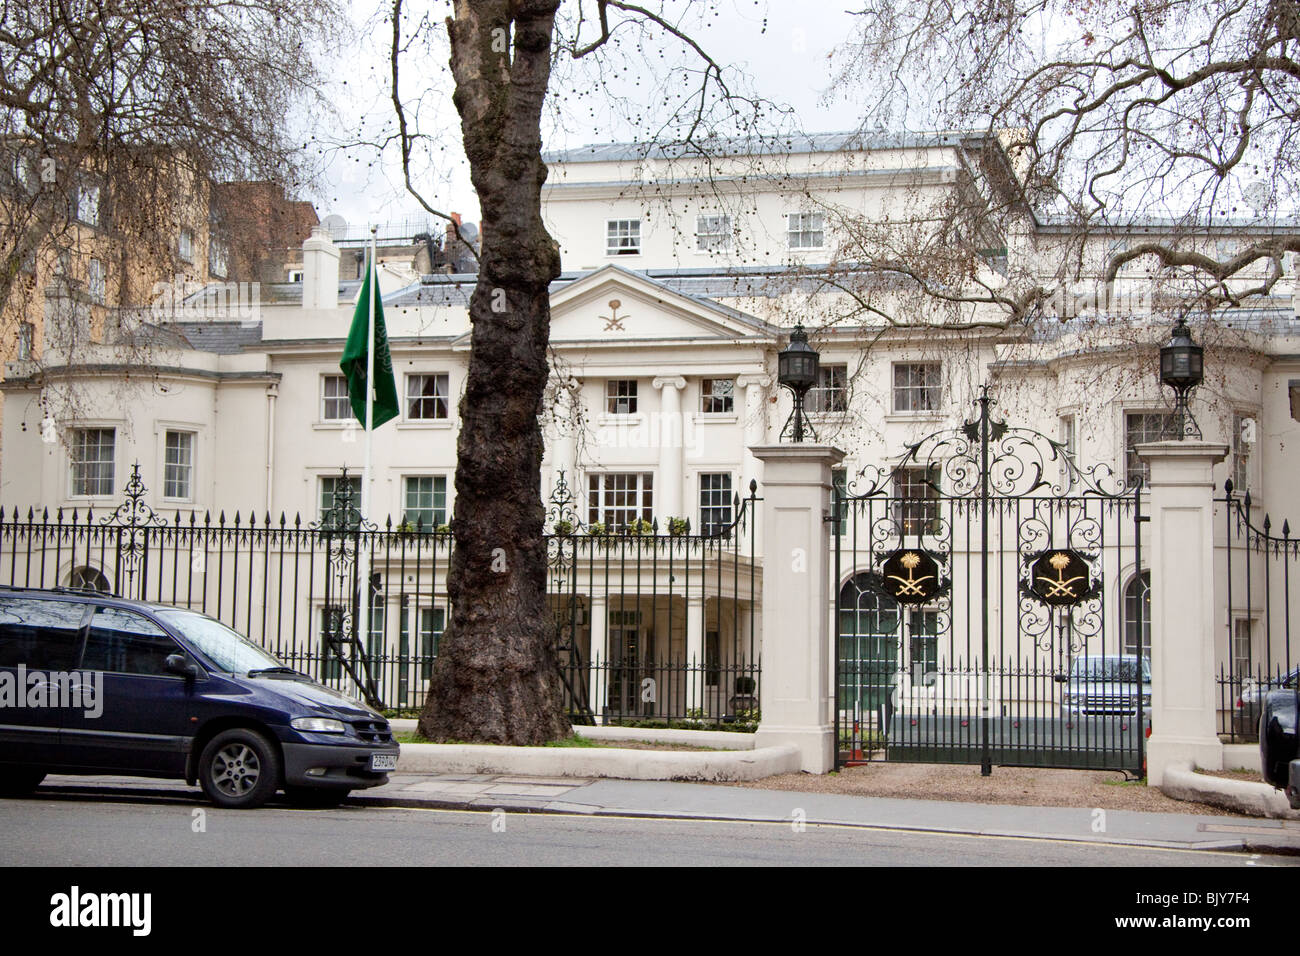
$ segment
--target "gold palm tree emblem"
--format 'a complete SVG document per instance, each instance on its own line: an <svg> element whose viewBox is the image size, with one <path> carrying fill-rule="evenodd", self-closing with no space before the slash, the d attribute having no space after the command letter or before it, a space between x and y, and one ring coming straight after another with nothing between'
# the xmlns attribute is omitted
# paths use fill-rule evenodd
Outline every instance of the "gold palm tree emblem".
<svg viewBox="0 0 1300 956"><path fill-rule="evenodd" d="M1073 586L1076 582L1085 580L1086 575L1077 575L1065 580L1063 574L1071 563L1071 555L1064 552L1057 552L1048 557L1048 563L1057 573L1057 578L1054 582L1049 578L1041 578L1047 585L1044 597L1060 597L1073 598L1077 596Z"/></svg>
<svg viewBox="0 0 1300 956"><path fill-rule="evenodd" d="M889 579L898 582L897 597L913 596L926 597L926 589L923 582L933 579L934 575L925 575L918 578L914 574L915 569L921 565L921 556L915 552L910 551L903 554L899 560L900 564L907 570L908 574L906 578L899 575L887 575Z"/></svg>

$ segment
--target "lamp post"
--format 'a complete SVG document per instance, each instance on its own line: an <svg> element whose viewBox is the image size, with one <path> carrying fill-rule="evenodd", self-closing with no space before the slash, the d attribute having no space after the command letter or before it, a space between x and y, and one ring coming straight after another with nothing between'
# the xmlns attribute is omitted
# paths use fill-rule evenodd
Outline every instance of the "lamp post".
<svg viewBox="0 0 1300 956"><path fill-rule="evenodd" d="M789 344L778 356L778 383L791 391L794 401L792 413L782 430L780 438L785 439L788 433L792 442L803 443L805 428L815 441L816 435L804 414L804 399L807 392L818 380L820 360L819 353L810 347L802 324L797 324L791 334Z"/></svg>
<svg viewBox="0 0 1300 956"><path fill-rule="evenodd" d="M1203 347L1194 343L1184 318L1180 317L1172 331L1170 341L1160 349L1160 375L1162 383L1175 391L1175 407L1170 427L1166 427L1165 436L1181 441L1188 436L1198 439L1202 437L1199 427L1191 413L1188 404L1191 391L1203 382Z"/></svg>

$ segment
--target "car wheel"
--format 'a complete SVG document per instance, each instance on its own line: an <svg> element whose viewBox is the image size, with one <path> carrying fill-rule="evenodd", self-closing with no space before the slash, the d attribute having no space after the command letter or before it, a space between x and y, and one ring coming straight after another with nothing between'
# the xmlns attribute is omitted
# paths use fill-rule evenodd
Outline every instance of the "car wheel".
<svg viewBox="0 0 1300 956"><path fill-rule="evenodd" d="M199 763L199 777L202 788L212 802L221 807L236 809L251 809L264 804L278 789L281 772L281 759L277 747L259 732L249 729L237 728L222 732L212 739L203 750Z"/></svg>
<svg viewBox="0 0 1300 956"><path fill-rule="evenodd" d="M351 792L351 788L319 788L286 786L284 791L286 800L293 806L308 808L328 808L337 807Z"/></svg>
<svg viewBox="0 0 1300 956"><path fill-rule="evenodd" d="M41 771L22 768L7 768L0 771L0 796L8 797L23 796L31 793L42 781L47 774Z"/></svg>

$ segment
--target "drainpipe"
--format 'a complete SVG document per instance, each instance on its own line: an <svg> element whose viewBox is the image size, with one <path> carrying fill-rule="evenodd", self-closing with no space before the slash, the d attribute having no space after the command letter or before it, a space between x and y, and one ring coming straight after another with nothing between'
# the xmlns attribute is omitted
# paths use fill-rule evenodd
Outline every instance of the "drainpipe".
<svg viewBox="0 0 1300 956"><path fill-rule="evenodd" d="M266 463L265 508L269 522L272 506L273 473L274 463L274 445L275 403L278 393L278 384L272 383L267 388L266 439L265 459Z"/></svg>

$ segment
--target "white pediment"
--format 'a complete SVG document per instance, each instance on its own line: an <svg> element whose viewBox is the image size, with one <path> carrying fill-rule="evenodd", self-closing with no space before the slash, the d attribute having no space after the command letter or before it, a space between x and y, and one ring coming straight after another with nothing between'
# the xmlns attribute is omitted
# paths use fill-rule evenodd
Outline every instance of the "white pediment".
<svg viewBox="0 0 1300 956"><path fill-rule="evenodd" d="M721 341L770 336L763 324L752 318L709 302L679 293L645 277L614 266L607 266L577 280L551 296L551 343L588 342L612 345L634 342L697 340Z"/></svg>

